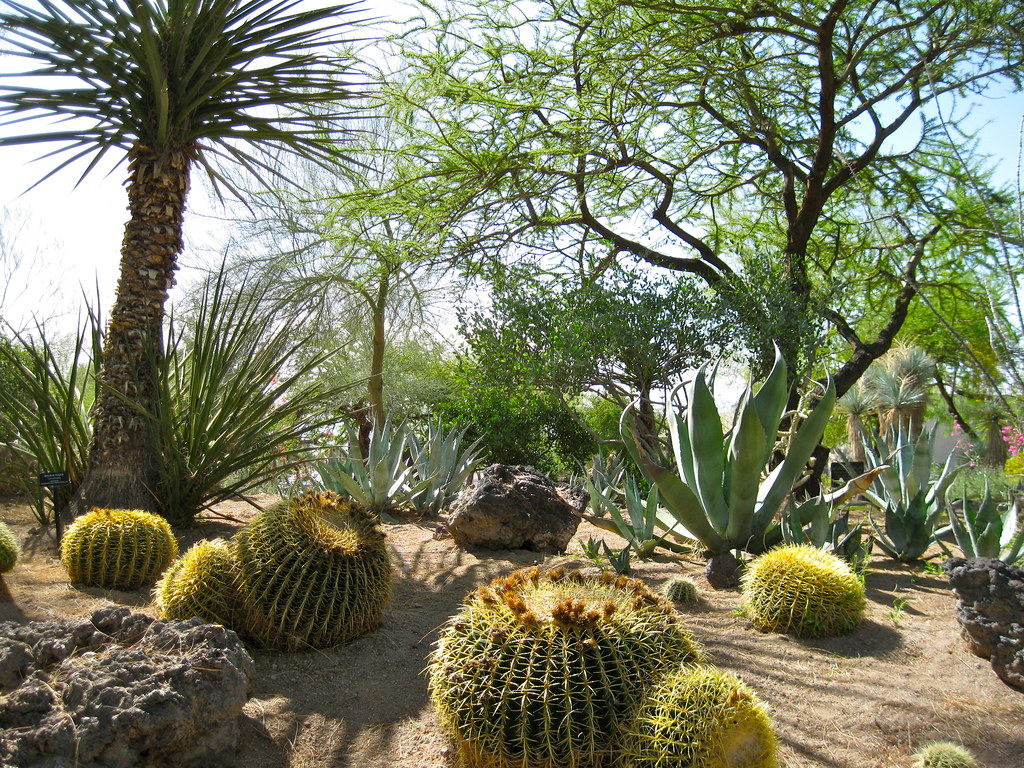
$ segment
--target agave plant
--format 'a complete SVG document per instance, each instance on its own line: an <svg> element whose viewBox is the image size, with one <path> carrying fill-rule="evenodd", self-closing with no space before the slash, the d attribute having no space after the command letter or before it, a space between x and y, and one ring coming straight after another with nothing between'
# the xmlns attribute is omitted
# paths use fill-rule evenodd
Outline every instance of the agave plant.
<svg viewBox="0 0 1024 768"><path fill-rule="evenodd" d="M691 550L693 542L682 533L682 526L661 507L659 488L653 484L645 497L631 476L626 475L623 498L626 510L626 517L614 504L608 508L608 517L580 515L598 527L618 535L625 539L640 559L649 559L658 546L678 552L685 552ZM672 542L670 538L681 539L680 543Z"/></svg>
<svg viewBox="0 0 1024 768"><path fill-rule="evenodd" d="M965 465L955 465L955 454L951 453L935 481L931 481L931 464L937 423L924 429L916 441L904 427L889 432L885 442L875 437L873 445L864 445L868 467L881 469L869 490L864 492L865 500L884 514L884 527L878 524L869 511L868 517L880 546L889 556L902 562L919 560L931 544L939 522L944 511L944 494L957 474Z"/></svg>
<svg viewBox="0 0 1024 768"><path fill-rule="evenodd" d="M404 505L414 504L418 497L427 492L435 476L419 477L415 474L415 467L406 459L410 445L408 432L401 426L394 426L390 416L381 424L375 424L369 437L369 443L365 456L354 431L349 435L348 446L340 449L337 454L319 463L315 468L325 488L383 515Z"/></svg>
<svg viewBox="0 0 1024 768"><path fill-rule="evenodd" d="M793 433L784 459L769 472L766 467L777 445L777 437L788 399L786 364L778 350L771 373L756 393L749 386L743 395L732 430L725 432L712 393L713 376L703 366L686 389L687 403L683 411L667 413L674 461L666 467L653 446L642 444L633 426L631 410L627 409L621 422L626 449L657 486L664 505L675 520L713 556L737 550L758 554L781 542L784 533L776 518L821 438L836 399L834 384L829 380L818 401Z"/></svg>
<svg viewBox="0 0 1024 768"><path fill-rule="evenodd" d="M596 516L603 517L619 510L624 500L623 484L626 474L626 461L621 454L606 455L602 452L592 456L589 468L580 464L583 471L582 482L589 496L589 507Z"/></svg>
<svg viewBox="0 0 1024 768"><path fill-rule="evenodd" d="M422 442L410 431L407 437L411 456L412 478L415 485L427 480L427 487L410 501L417 511L436 515L449 505L457 496L465 483L483 460L480 448L482 437L467 446L461 446L466 431L451 430L446 433L441 425L430 423L428 429L426 439Z"/></svg>
<svg viewBox="0 0 1024 768"><path fill-rule="evenodd" d="M972 508L965 494L963 500L963 520L953 509L949 511L949 527L936 531L935 538L945 551L951 554L940 539L951 531L964 556L968 558L979 557L996 558L1012 565L1024 557L1024 526L1020 522L1020 499L1016 498L1004 509L992 498L987 481L983 497L977 509Z"/></svg>

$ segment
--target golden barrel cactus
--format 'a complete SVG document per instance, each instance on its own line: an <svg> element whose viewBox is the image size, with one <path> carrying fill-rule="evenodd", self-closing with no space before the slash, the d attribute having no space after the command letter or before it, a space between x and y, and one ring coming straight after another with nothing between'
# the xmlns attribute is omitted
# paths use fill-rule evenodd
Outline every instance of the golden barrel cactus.
<svg viewBox="0 0 1024 768"><path fill-rule="evenodd" d="M264 511L236 536L241 605L239 622L241 631L263 647L290 650L331 647L370 631L378 625L390 597L392 570L386 539L375 515L329 491L312 492L290 502L283 502Z"/></svg>
<svg viewBox="0 0 1024 768"><path fill-rule="evenodd" d="M231 542L220 539L198 542L170 566L155 588L156 603L162 619L184 620L197 616L208 622L221 624L233 629L238 599L238 563L235 545Z"/></svg>
<svg viewBox="0 0 1024 768"><path fill-rule="evenodd" d="M849 565L839 558L809 545L801 544L777 547L761 555L750 564L742 580L745 613L755 626L764 631L788 633L806 637L818 637L842 634L855 628L862 620L866 605L864 586Z"/></svg>
<svg viewBox="0 0 1024 768"><path fill-rule="evenodd" d="M109 589L132 590L153 582L171 564L178 554L177 542L165 518L140 510L104 509L96 508L77 519L65 532L60 545L60 560L72 582Z"/></svg>
<svg viewBox="0 0 1024 768"><path fill-rule="evenodd" d="M625 716L650 682L675 665L700 659L699 647L670 605L637 580L605 574L600 578L585 578L580 573L532 568L520 570L474 591L444 628L429 663L430 693L442 724L454 739L459 765L480 768L574 768L605 766L613 758Z"/></svg>
<svg viewBox="0 0 1024 768"><path fill-rule="evenodd" d="M707 665L684 665L648 689L642 701L631 718L622 741L619 763L624 768L776 768L777 764L777 744L766 709L750 688L734 676Z"/></svg>

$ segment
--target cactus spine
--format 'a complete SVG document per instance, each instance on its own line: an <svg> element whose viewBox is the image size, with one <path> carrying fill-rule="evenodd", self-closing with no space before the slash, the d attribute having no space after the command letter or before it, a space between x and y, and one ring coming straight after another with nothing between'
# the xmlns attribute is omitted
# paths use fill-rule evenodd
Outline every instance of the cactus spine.
<svg viewBox="0 0 1024 768"><path fill-rule="evenodd" d="M155 590L157 607L163 619L182 620L197 616L208 622L221 624L233 629L238 597L238 564L236 550L233 543L219 539L197 543L171 565L158 583Z"/></svg>
<svg viewBox="0 0 1024 768"><path fill-rule="evenodd" d="M689 665L681 667L650 688L630 720L622 741L619 765L631 768L775 768L778 764L776 753L777 743L766 711L751 689L733 675L705 665Z"/></svg>
<svg viewBox="0 0 1024 768"><path fill-rule="evenodd" d="M977 760L971 751L960 745L946 741L938 741L925 745L914 754L915 759L914 768L978 768Z"/></svg>
<svg viewBox="0 0 1024 768"><path fill-rule="evenodd" d="M866 604L864 586L849 566L837 557L808 545L788 545L771 550L757 558L750 564L742 580L745 613L754 625L764 631L784 632L807 637L818 637L839 634L852 630L862 620Z"/></svg>
<svg viewBox="0 0 1024 768"><path fill-rule="evenodd" d="M678 663L697 660L702 654L691 634L684 628L670 605L637 580L605 574L598 580L557 569L546 571L534 568L517 571L471 593L460 611L445 627L429 662L430 692L442 724L455 741L459 765L477 768L575 768L603 766L613 757L623 719L651 680Z"/></svg>
<svg viewBox="0 0 1024 768"><path fill-rule="evenodd" d="M17 538L14 533L6 523L0 521L0 573L5 573L11 570L17 562L20 557L21 551Z"/></svg>
<svg viewBox="0 0 1024 768"><path fill-rule="evenodd" d="M76 520L66 531L60 545L60 559L72 582L109 589L132 590L154 581L165 568L178 556L177 542L167 521L161 517L141 510L94 509Z"/></svg>
<svg viewBox="0 0 1024 768"><path fill-rule="evenodd" d="M236 536L243 631L263 647L291 650L334 646L376 628L390 596L391 566L386 539L374 515L328 491L311 493L289 503L285 501L264 511Z"/></svg>
<svg viewBox="0 0 1024 768"><path fill-rule="evenodd" d="M662 589L662 594L669 600L675 603L686 604L693 604L698 602L700 598L700 591L696 583L692 578L684 576L680 576L672 578L665 583Z"/></svg>

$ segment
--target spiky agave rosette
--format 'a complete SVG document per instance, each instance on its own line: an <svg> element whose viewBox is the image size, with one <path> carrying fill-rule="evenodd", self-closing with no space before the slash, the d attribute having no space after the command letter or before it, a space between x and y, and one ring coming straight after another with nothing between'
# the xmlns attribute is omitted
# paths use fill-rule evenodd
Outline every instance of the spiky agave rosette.
<svg viewBox="0 0 1024 768"><path fill-rule="evenodd" d="M753 624L761 630L788 633L806 637L818 637L842 634L855 628L862 620L866 605L864 586L849 565L837 557L809 545L802 544L778 547L756 558L749 566L742 579L744 611Z"/></svg>
<svg viewBox="0 0 1024 768"><path fill-rule="evenodd" d="M310 493L291 502L279 503L261 513L236 536L243 632L264 647L290 650L330 647L370 631L378 625L390 595L392 568L385 537L374 515L328 491Z"/></svg>
<svg viewBox="0 0 1024 768"><path fill-rule="evenodd" d="M152 582L171 564L178 554L177 542L165 518L140 510L108 509L96 508L78 518L65 532L60 545L60 560L72 582L109 589L132 590Z"/></svg>
<svg viewBox="0 0 1024 768"><path fill-rule="evenodd" d="M174 620L185 620L197 616L205 621L220 624L233 629L238 599L238 563L235 545L222 539L214 539L197 543L171 565L155 587L156 604L162 618Z"/></svg>
<svg viewBox="0 0 1024 768"><path fill-rule="evenodd" d="M522 569L471 592L460 612L444 628L429 662L430 692L442 724L455 741L459 765L477 768L579 768L605 765L614 755L623 718L653 679L679 663L699 660L702 652L669 603L653 593L641 581L605 574L599 579L586 578L574 571Z"/></svg>
<svg viewBox="0 0 1024 768"><path fill-rule="evenodd" d="M773 768L777 766L777 744L767 712L752 690L735 676L707 665L683 665L649 688L630 720L622 741L618 765L624 768Z"/></svg>

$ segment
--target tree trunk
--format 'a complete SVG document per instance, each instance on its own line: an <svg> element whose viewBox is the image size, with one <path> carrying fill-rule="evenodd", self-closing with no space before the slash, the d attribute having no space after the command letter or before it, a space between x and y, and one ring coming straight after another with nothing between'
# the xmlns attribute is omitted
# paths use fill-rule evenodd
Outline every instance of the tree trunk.
<svg viewBox="0 0 1024 768"><path fill-rule="evenodd" d="M121 272L104 342L102 367L98 375L99 389L93 411L94 430L85 477L75 498L68 505L65 517L72 517L95 507L154 510L159 477L159 460L148 421L138 410L152 411L155 407L157 382L152 379L153 361L163 355L162 326L166 301L182 247L182 225L189 180L189 158L186 152L160 156L141 146L131 152L128 191L130 219L126 225L121 250Z"/></svg>
<svg viewBox="0 0 1024 768"><path fill-rule="evenodd" d="M368 396L372 419L377 425L383 425L386 418L386 412L383 395L383 369L386 346L386 312L389 289L389 274L385 273L381 276L376 299L371 306L373 331L371 352L370 371L368 383Z"/></svg>

